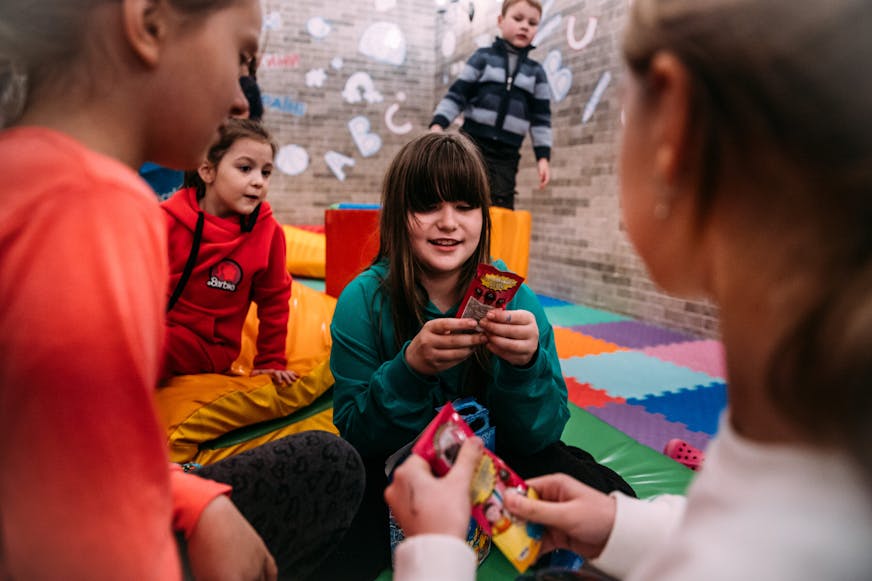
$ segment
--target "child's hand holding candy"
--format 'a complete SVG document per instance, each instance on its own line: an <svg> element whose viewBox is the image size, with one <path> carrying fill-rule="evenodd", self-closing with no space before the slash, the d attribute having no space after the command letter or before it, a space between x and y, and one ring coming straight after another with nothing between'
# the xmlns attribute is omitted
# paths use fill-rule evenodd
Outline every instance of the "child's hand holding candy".
<svg viewBox="0 0 872 581"><path fill-rule="evenodd" d="M434 477L429 463L414 453L395 471L392 483L385 491L385 498L397 520L407 536L432 533L439 534L450 534L465 541L470 520L471 503L470 494L470 481L479 464L483 449L482 441L476 437L464 441L455 464L443 478Z"/></svg>
<svg viewBox="0 0 872 581"><path fill-rule="evenodd" d="M478 324L472 319L439 318L427 322L413 339L407 348L405 355L407 364L418 372L425 375L434 375L458 364L470 356L474 351L476 347L486 341L485 337L480 333L475 332Z"/></svg>
<svg viewBox="0 0 872 581"><path fill-rule="evenodd" d="M537 352L539 345L539 330L534 315L528 311L522 310L509 311L500 309L492 309L479 322L479 326L483 329L487 338L487 348L497 356L513 365L521 367L529 364Z"/></svg>

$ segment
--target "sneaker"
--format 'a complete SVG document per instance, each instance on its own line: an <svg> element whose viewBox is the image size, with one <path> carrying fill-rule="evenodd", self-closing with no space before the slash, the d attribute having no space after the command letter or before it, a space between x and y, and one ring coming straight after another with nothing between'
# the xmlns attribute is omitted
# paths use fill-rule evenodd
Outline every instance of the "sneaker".
<svg viewBox="0 0 872 581"><path fill-rule="evenodd" d="M704 461L704 452L691 445L687 442L680 439L671 439L666 445L663 452L665 455L693 470L698 470L702 465Z"/></svg>

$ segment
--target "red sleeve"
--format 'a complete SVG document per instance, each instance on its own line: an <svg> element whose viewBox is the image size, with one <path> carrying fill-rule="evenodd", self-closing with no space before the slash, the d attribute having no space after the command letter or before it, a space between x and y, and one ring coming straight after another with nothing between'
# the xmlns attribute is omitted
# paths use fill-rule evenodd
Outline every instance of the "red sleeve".
<svg viewBox="0 0 872 581"><path fill-rule="evenodd" d="M269 264L266 272L261 275L255 283L253 297L256 304L259 323L257 342L257 355L254 362L254 369L278 369L283 370L287 368L286 349L287 328L289 317L289 304L292 280L286 265L286 244L283 230L276 221L270 247Z"/></svg>
<svg viewBox="0 0 872 581"><path fill-rule="evenodd" d="M229 493L232 488L228 485L186 473L177 464L171 464L170 477L173 505L173 530L180 531L184 533L186 539L190 537L205 507L218 496Z"/></svg>
<svg viewBox="0 0 872 581"><path fill-rule="evenodd" d="M170 527L172 512L164 435L156 419L152 400L164 330L166 270L165 228L156 201L134 177L81 185L81 172L70 171L76 183L60 183L49 191L18 184L14 195L29 200L26 207L0 212L0 297L0 480L0 513L5 564L13 578L102 579L174 579L180 576L176 545Z"/></svg>

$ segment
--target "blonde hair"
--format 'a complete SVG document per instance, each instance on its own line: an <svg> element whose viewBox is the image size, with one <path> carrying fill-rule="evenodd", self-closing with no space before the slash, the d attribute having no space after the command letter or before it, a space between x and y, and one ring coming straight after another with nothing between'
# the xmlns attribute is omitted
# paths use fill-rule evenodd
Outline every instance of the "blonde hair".
<svg viewBox="0 0 872 581"><path fill-rule="evenodd" d="M645 93L647 74L656 53L671 53L685 65L690 77L690 152L698 152L693 160L701 211L707 214L718 196L727 196L762 233L768 217L777 216L811 241L815 253L790 266L799 272L803 269L820 281L807 310L797 313L794 326L782 338L768 365L769 397L806 436L849 450L872 482L872 362L868 349L872 342L872 108L872 81L867 68L872 59L872 1L860 0L634 0L623 48L626 62ZM751 191L718 188L728 177L739 175L760 185Z"/></svg>
<svg viewBox="0 0 872 581"><path fill-rule="evenodd" d="M3 0L0 4L0 122L7 124L16 118L25 105L29 91L49 79L54 78L69 68L70 64L80 57L86 38L96 32L89 24L92 9L106 0ZM232 4L237 0L168 0L170 5L180 13L194 21L201 20L203 16Z"/></svg>
<svg viewBox="0 0 872 581"><path fill-rule="evenodd" d="M528 4L539 12L540 18L543 11L542 3L538 0L504 0L502 4L501 10L501 14L504 18L511 6L523 2Z"/></svg>

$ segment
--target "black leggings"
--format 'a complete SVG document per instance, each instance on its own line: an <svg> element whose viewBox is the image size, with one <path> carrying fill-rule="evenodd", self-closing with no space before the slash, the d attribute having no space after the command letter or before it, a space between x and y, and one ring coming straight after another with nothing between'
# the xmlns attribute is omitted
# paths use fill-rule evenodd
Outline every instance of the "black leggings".
<svg viewBox="0 0 872 581"><path fill-rule="evenodd" d="M319 578L341 581L350 580L371 580L376 578L382 570L391 566L388 510L383 495L388 482L384 472L384 459L364 460L367 480L363 501L349 531L334 556L318 573ZM565 473L596 489L607 493L617 490L635 497L634 491L622 477L609 468L598 463L588 452L559 441L531 455L518 454L497 445L497 454L516 472L525 479L552 473Z"/></svg>
<svg viewBox="0 0 872 581"><path fill-rule="evenodd" d="M329 557L345 535L359 506L364 489L364 472L360 457L351 445L334 435L324 431L308 431L271 442L200 469L197 475L232 485L231 500L262 538L276 561L281 579L309 579L325 559Z"/></svg>

